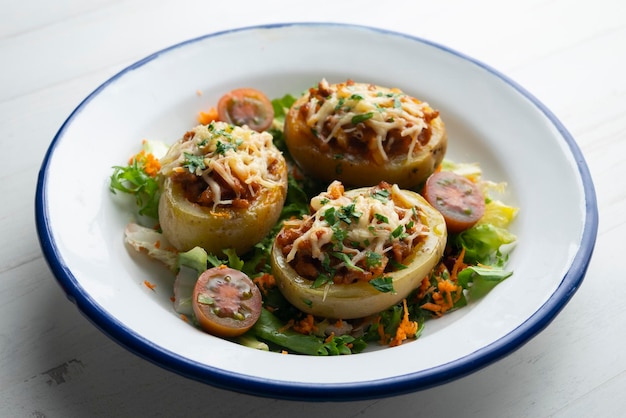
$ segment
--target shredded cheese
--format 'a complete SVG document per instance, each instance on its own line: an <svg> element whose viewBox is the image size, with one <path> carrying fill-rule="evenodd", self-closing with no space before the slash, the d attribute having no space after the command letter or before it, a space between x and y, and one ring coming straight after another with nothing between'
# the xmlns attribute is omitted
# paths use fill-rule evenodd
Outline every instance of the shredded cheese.
<svg viewBox="0 0 626 418"><path fill-rule="evenodd" d="M259 187L269 189L281 187L280 176L271 172L271 166L283 157L274 145L272 135L266 132L259 133L247 128L235 126L222 122L213 122L206 125L198 125L173 145L161 160L161 174L166 176L185 168L205 181L213 196L213 208L232 204L233 200L224 198L222 194L222 188L214 177L216 173L224 182L235 194L239 199L243 194L242 187L247 189L246 195L257 196Z"/></svg>
<svg viewBox="0 0 626 418"><path fill-rule="evenodd" d="M394 242L402 242L409 252L420 238L428 233L428 227L420 222L416 207L406 201L397 185L389 186L389 189L383 189L378 186L366 189L363 193L353 196L344 194L340 182L334 181L328 188L327 192L322 193L311 200L311 207L315 212L304 220L285 220L285 228L297 228L304 222L310 223L311 227L295 239L286 257L287 262L294 260L297 252L302 250L310 251L312 257L322 262L327 256L327 244L332 243L335 252L339 251L347 255L351 263L355 265L373 254L382 255L392 251ZM337 222L333 222L331 215L341 219L341 245L337 245ZM346 262L337 264L337 268L346 267Z"/></svg>
<svg viewBox="0 0 626 418"><path fill-rule="evenodd" d="M398 90L362 83L347 82L330 85L324 78L319 85L318 95L311 95L305 115L306 123L323 143L328 143L334 139L341 148L347 149L352 138L365 143L375 162L382 163L390 158L385 149L385 143L394 140L391 131L397 131L401 137L409 138L410 142L406 156L411 161L416 150L420 148L419 137L423 130L428 128L428 118L437 113L425 102L420 101ZM368 128L374 135L366 132Z"/></svg>

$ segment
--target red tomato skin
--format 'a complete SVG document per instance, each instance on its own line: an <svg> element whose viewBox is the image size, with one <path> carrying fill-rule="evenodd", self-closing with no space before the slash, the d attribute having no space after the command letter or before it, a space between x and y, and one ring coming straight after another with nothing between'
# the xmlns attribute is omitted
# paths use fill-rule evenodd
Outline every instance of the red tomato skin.
<svg viewBox="0 0 626 418"><path fill-rule="evenodd" d="M449 233L458 233L470 228L477 223L484 214L485 208L485 199L483 194L478 185L465 177L450 171L440 171L431 175L427 180L423 190L423 195L429 203L443 215Z"/></svg>
<svg viewBox="0 0 626 418"><path fill-rule="evenodd" d="M259 289L248 276L240 271L224 266L209 269L202 273L196 283L193 294L192 304L195 316L202 329L211 334L222 337L236 337L248 331L259 318L262 304L262 297ZM217 313L216 308L221 309L222 315ZM244 319L238 319L234 315L241 315ZM210 304L205 302L210 299L214 302Z"/></svg>
<svg viewBox="0 0 626 418"><path fill-rule="evenodd" d="M231 91L222 96L218 102L217 108L219 120L238 126L246 125L251 129L260 132L267 130L272 124L274 116L274 110L271 102L263 92L252 88L240 88Z"/></svg>

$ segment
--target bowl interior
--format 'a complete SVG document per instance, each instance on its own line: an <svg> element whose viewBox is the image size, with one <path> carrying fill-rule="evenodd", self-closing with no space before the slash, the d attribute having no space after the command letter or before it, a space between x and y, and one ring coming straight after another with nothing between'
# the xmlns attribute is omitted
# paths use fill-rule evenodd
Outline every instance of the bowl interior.
<svg viewBox="0 0 626 418"><path fill-rule="evenodd" d="M572 271L574 262L586 267L595 235L588 222L595 205L591 183L574 142L558 122L540 103L510 80L478 62L430 42L390 32L346 25L288 24L234 30L195 39L157 53L119 73L89 96L68 119L54 140L42 168L37 197L39 234L47 258L60 284L85 315L111 337L147 359L185 375L230 388L277 396L299 396L305 387L311 396L327 396L332 391L349 397L357 386L369 395L424 386L472 371L511 351L548 324L583 278L585 268ZM142 138L172 143L196 123L196 114L214 105L222 94L236 87L256 87L273 99L288 93L296 95L325 78L333 83L350 79L401 89L439 109L450 135L447 158L460 162L479 162L486 178L509 183L504 200L521 209L512 229L519 239L508 266L515 273L483 299L445 317L428 323L419 340L398 347L375 349L359 355L328 358L317 358L257 351L208 335L183 322L173 309L171 301L173 277L164 267L124 247L123 228L133 217L133 202L109 191L108 182L114 165L124 164L139 149ZM143 284L145 280L157 285L153 291ZM545 307L550 299L558 308Z"/></svg>

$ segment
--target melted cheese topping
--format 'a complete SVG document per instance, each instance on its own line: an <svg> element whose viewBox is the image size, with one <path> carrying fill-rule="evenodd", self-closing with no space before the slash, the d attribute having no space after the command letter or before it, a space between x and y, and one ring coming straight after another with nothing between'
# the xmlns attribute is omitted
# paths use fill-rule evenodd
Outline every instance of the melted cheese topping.
<svg viewBox="0 0 626 418"><path fill-rule="evenodd" d="M378 164L389 159L384 147L385 141L393 141L393 136L388 135L392 131L397 131L401 137L411 138L406 157L410 160L413 156L415 150L419 148L419 134L428 127L427 115L432 115L434 111L428 104L405 94L399 89L391 89L369 84L349 82L330 85L323 79L319 85L318 94L310 97L309 104L305 117L306 123L320 140L328 144L334 138L340 147L347 149L349 140L355 137L362 141L367 141L367 147ZM363 135L363 127L371 129L375 135Z"/></svg>
<svg viewBox="0 0 626 418"><path fill-rule="evenodd" d="M161 160L161 174L167 176L182 170L187 170L204 180L214 196L214 207L232 204L233 199L222 199L222 187L212 174L217 174L229 188L233 190L237 197L241 197L241 187L248 187L248 196L257 196L259 186L268 189L282 187L280 174L273 174L269 169L276 161L283 158L279 150L274 146L272 136L266 132L259 133L248 128L235 126L222 122L213 122L208 125L198 125L173 145Z"/></svg>
<svg viewBox="0 0 626 418"><path fill-rule="evenodd" d="M372 254L384 255L393 249L395 243L402 243L410 252L413 247L424 235L428 234L428 227L420 222L420 215L414 202L409 202L397 185L388 188L372 187L355 196L345 195L341 183L335 181L329 186L327 191L311 199L311 206L315 213L303 220L288 220L284 222L285 228L296 228L307 222L312 224L309 229L293 241L293 245L286 257L287 262L294 260L297 252L301 250L310 251L311 256L323 263L327 256L328 244L332 245L332 251L346 254L352 264L356 265ZM337 268L347 266L345 262L336 266Z"/></svg>

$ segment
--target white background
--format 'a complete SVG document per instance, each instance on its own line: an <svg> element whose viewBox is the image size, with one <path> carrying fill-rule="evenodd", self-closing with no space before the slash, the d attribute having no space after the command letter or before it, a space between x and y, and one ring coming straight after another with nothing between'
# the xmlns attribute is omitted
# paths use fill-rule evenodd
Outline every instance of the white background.
<svg viewBox="0 0 626 418"><path fill-rule="evenodd" d="M626 357L621 354L626 344L622 257L626 218L626 4L619 1L602 0L591 3L565 1L531 0L517 3L497 1L323 1L303 4L287 1L231 1L212 5L207 1L90 1L62 0L54 2L0 0L0 192L0 402L3 416L296 416L380 416L386 414L435 417L468 416L482 417L523 416L617 416L626 405ZM585 282L564 310L546 330L510 356L474 374L435 388L394 398L338 403L309 403L259 398L218 389L174 375L124 350L91 325L65 297L43 259L35 231L33 205L38 170L46 150L61 124L85 96L118 71L155 51L187 39L230 28L287 21L322 21L355 23L399 31L426 38L481 60L520 83L553 111L572 134L583 151L595 183L600 213L599 239Z"/></svg>

